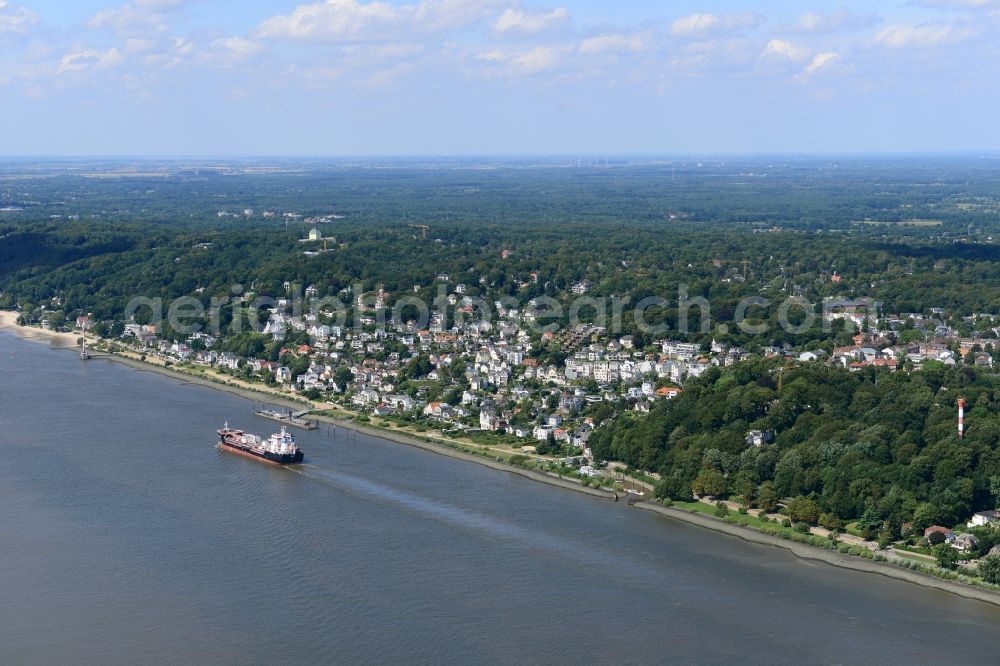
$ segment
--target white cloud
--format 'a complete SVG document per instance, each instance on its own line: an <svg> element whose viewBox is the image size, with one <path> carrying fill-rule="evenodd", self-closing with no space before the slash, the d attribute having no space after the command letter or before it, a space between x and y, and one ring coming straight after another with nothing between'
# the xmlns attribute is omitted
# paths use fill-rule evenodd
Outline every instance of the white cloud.
<svg viewBox="0 0 1000 666"><path fill-rule="evenodd" d="M561 64L567 49L561 47L547 46L539 46L523 52L510 52L499 50L495 50L478 54L474 58L481 63L490 65L494 72L511 77L529 76L553 70Z"/></svg>
<svg viewBox="0 0 1000 666"><path fill-rule="evenodd" d="M417 56L424 52L425 46L418 43L399 43L397 42L378 46L367 52L373 54L379 58L386 59L393 59L408 58Z"/></svg>
<svg viewBox="0 0 1000 666"><path fill-rule="evenodd" d="M178 37L173 40L173 51L180 56L186 56L191 54L194 50L194 44L185 38Z"/></svg>
<svg viewBox="0 0 1000 666"><path fill-rule="evenodd" d="M407 20L405 28L428 32L463 27L493 16L497 10L510 4L507 0L421 0L418 4L401 6L402 14Z"/></svg>
<svg viewBox="0 0 1000 666"><path fill-rule="evenodd" d="M464 26L482 19L497 7L501 0L422 0L417 4L396 5L378 0L363 3L356 0L327 0L298 6L289 14L272 16L261 23L256 30L256 37L268 39L305 40L384 40L401 35L410 35L416 32L429 32Z"/></svg>
<svg viewBox="0 0 1000 666"><path fill-rule="evenodd" d="M231 36L213 41L212 47L221 51L232 58L238 60L243 60L261 51L262 47L259 43L237 36Z"/></svg>
<svg viewBox="0 0 1000 666"><path fill-rule="evenodd" d="M566 24L570 18L570 13L564 6L545 11L528 11L512 8L507 8L494 23L493 30L496 34L505 35L533 35L548 31Z"/></svg>
<svg viewBox="0 0 1000 666"><path fill-rule="evenodd" d="M285 71L284 79L295 78L311 89L325 89L333 82L338 79L343 75L343 71L338 68L326 66L315 66L303 68L293 65Z"/></svg>
<svg viewBox="0 0 1000 666"><path fill-rule="evenodd" d="M147 70L152 67L160 67L164 69L170 69L193 61L196 56L200 55L198 47L191 41L181 37L176 37L169 40L155 42L156 50L150 49L141 61ZM229 57L234 57L230 50ZM213 64L210 60L207 64ZM216 52L217 58L220 53Z"/></svg>
<svg viewBox="0 0 1000 666"><path fill-rule="evenodd" d="M481 53L476 56L477 60L484 62L495 63L499 63L505 61L508 57L506 53L500 50L494 50L487 52Z"/></svg>
<svg viewBox="0 0 1000 666"><path fill-rule="evenodd" d="M37 15L26 7L21 5L12 5L4 0L0 0L0 34L8 33L13 34L21 34L26 32L30 27L36 23L38 19Z"/></svg>
<svg viewBox="0 0 1000 666"><path fill-rule="evenodd" d="M780 39L773 39L768 42L761 54L761 60L774 62L777 61L789 61L796 62L804 60L809 56L809 49L803 47L797 46L787 41Z"/></svg>
<svg viewBox="0 0 1000 666"><path fill-rule="evenodd" d="M669 29L669 34L674 37L688 38L693 37L704 37L714 33L723 32L730 32L754 27L762 21L761 17L752 12L746 12L741 14L723 15L722 16L704 13L695 14L675 19Z"/></svg>
<svg viewBox="0 0 1000 666"><path fill-rule="evenodd" d="M405 76L413 71L415 65L410 62L399 62L387 68L375 71L364 80L364 85L370 89L375 89L384 87L395 84L398 79Z"/></svg>
<svg viewBox="0 0 1000 666"><path fill-rule="evenodd" d="M157 45L157 41L152 39L130 38L123 43L122 48L127 55L146 53L154 49Z"/></svg>
<svg viewBox="0 0 1000 666"><path fill-rule="evenodd" d="M627 35L619 33L596 36L585 39L580 43L579 52L584 55L596 55L610 53L641 52L649 49L653 43L650 33L645 33L634 35Z"/></svg>
<svg viewBox="0 0 1000 666"><path fill-rule="evenodd" d="M703 36L716 29L720 22L717 16L710 14L695 14L677 19L670 25L670 34L676 37L699 36Z"/></svg>
<svg viewBox="0 0 1000 666"><path fill-rule="evenodd" d="M114 8L100 10L86 22L87 27L94 29L108 29L121 36L130 36L140 34L166 33L167 28L165 12L177 9L183 5L186 0L134 0Z"/></svg>
<svg viewBox="0 0 1000 666"><path fill-rule="evenodd" d="M264 21L258 28L258 35L264 38L297 39L350 38L357 37L369 31L389 26L398 21L400 14L394 5L382 2L359 3L355 0L328 0L328 2L297 6L290 15L281 15L272 17Z"/></svg>
<svg viewBox="0 0 1000 666"><path fill-rule="evenodd" d="M717 76L741 75L751 72L760 60L761 48L758 40L741 37L689 42L671 51L668 63L672 71L682 75Z"/></svg>
<svg viewBox="0 0 1000 666"><path fill-rule="evenodd" d="M165 10L177 8L183 5L188 0L134 0L134 4L138 7L154 10Z"/></svg>
<svg viewBox="0 0 1000 666"><path fill-rule="evenodd" d="M87 49L67 54L61 58L58 73L81 71L87 69L105 69L113 67L121 63L124 59L116 47L103 51L99 51L92 49Z"/></svg>
<svg viewBox="0 0 1000 666"><path fill-rule="evenodd" d="M887 26L875 35L876 42L893 49L910 48L929 48L959 41L969 36L967 31L950 24L940 23L926 23L924 24L899 24Z"/></svg>
<svg viewBox="0 0 1000 666"><path fill-rule="evenodd" d="M967 10L984 9L1000 6L1000 0L918 0L915 4L930 7L953 9L963 9Z"/></svg>
<svg viewBox="0 0 1000 666"><path fill-rule="evenodd" d="M519 55L510 60L513 71L520 74L533 74L552 69L559 61L559 52L555 47L539 46L529 51Z"/></svg>
<svg viewBox="0 0 1000 666"><path fill-rule="evenodd" d="M811 76L819 71L832 66L840 60L840 56L836 53L832 52L823 52L815 56L803 71L803 75L807 77Z"/></svg>
<svg viewBox="0 0 1000 666"><path fill-rule="evenodd" d="M808 12L801 15L795 24L784 27L784 32L813 33L830 33L847 30L858 30L878 23L881 19L875 15L857 15L844 8L824 15L816 12Z"/></svg>

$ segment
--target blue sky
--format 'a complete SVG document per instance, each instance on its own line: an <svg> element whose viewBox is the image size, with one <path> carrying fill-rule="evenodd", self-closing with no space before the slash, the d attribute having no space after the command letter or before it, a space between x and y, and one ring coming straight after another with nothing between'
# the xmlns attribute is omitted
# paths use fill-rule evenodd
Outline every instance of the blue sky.
<svg viewBox="0 0 1000 666"><path fill-rule="evenodd" d="M0 0L0 119L4 130L0 153L11 155L356 155L802 153L826 152L991 152L1000 150L996 116L1000 103L1000 0L913 0L858 2L724 0L695 2L472 0L128 0Z"/></svg>

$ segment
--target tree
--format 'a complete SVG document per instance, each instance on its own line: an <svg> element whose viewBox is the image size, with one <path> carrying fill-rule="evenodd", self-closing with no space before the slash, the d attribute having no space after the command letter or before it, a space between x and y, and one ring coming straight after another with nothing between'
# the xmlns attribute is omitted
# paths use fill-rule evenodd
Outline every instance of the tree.
<svg viewBox="0 0 1000 666"><path fill-rule="evenodd" d="M913 524L915 529L922 530L940 521L941 517L941 513L937 506L930 503L923 503L916 508L913 517Z"/></svg>
<svg viewBox="0 0 1000 666"><path fill-rule="evenodd" d="M939 531L933 531L928 535L927 539L929 544L936 546L944 543L946 539L945 535Z"/></svg>
<svg viewBox="0 0 1000 666"><path fill-rule="evenodd" d="M857 522L857 527L861 532L864 539L870 541L875 539L881 527L883 522L873 504L869 504L862 515Z"/></svg>
<svg viewBox="0 0 1000 666"><path fill-rule="evenodd" d="M288 364L293 382L301 375L305 374L309 370L310 364L310 359L306 355L301 355L293 358Z"/></svg>
<svg viewBox="0 0 1000 666"><path fill-rule="evenodd" d="M770 481L766 481L758 486L756 502L758 507L764 511L769 512L776 510L778 500L778 496L773 483Z"/></svg>
<svg viewBox="0 0 1000 666"><path fill-rule="evenodd" d="M354 377L349 366L345 365L339 365L334 374L334 379L337 385L343 389L345 389L347 385L353 381Z"/></svg>
<svg viewBox="0 0 1000 666"><path fill-rule="evenodd" d="M790 518L796 522L805 522L811 524L816 524L819 519L821 511L817 503L812 499L800 496L795 498L788 502L787 507Z"/></svg>
<svg viewBox="0 0 1000 666"><path fill-rule="evenodd" d="M448 404L452 406L456 406L461 403L462 395L462 390L458 388L454 388L446 393L444 397L444 401Z"/></svg>
<svg viewBox="0 0 1000 666"><path fill-rule="evenodd" d="M992 553L980 560L977 569L979 576L985 581L992 584L1000 584L1000 555Z"/></svg>
<svg viewBox="0 0 1000 666"><path fill-rule="evenodd" d="M549 432L545 440L540 442L536 446L536 452L541 455L550 455L555 453L559 450L553 433Z"/></svg>
<svg viewBox="0 0 1000 666"><path fill-rule="evenodd" d="M994 501L994 504L1000 505L1000 476L994 475L989 478L989 489Z"/></svg>
<svg viewBox="0 0 1000 666"><path fill-rule="evenodd" d="M828 513L822 513L819 520L819 524L833 533L839 532L843 530L845 525L843 521L832 514Z"/></svg>
<svg viewBox="0 0 1000 666"><path fill-rule="evenodd" d="M932 552L936 559L939 566L946 569L953 569L957 568L958 554L949 544L941 543L933 547Z"/></svg>
<svg viewBox="0 0 1000 666"><path fill-rule="evenodd" d="M430 373L433 369L428 356L423 353L410 361L405 367L402 374L406 378L418 378L423 377Z"/></svg>
<svg viewBox="0 0 1000 666"><path fill-rule="evenodd" d="M735 485L734 491L741 496L743 506L748 507L752 506L755 501L756 486L752 480L745 477L743 477L738 479Z"/></svg>
<svg viewBox="0 0 1000 666"><path fill-rule="evenodd" d="M707 495L717 497L726 495L726 479L721 473L713 469L703 469L697 476L692 484L692 488L695 494L702 496Z"/></svg>
<svg viewBox="0 0 1000 666"><path fill-rule="evenodd" d="M659 499L682 500L691 500L691 486L682 480L673 476L662 478L656 485L654 491L655 497Z"/></svg>

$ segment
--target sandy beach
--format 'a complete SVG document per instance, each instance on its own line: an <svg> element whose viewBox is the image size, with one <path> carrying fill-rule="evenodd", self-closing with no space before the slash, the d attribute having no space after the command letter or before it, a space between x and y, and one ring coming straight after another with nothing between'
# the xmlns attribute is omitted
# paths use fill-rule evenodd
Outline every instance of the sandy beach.
<svg viewBox="0 0 1000 666"><path fill-rule="evenodd" d="M13 330L20 338L47 341L54 347L75 347L80 336L75 333L56 332L34 327L17 326L19 312L0 310L0 328Z"/></svg>
<svg viewBox="0 0 1000 666"><path fill-rule="evenodd" d="M989 590L939 578L884 562L878 562L787 540L749 528L731 524L711 516L695 513L645 500L632 506L693 525L723 533L750 542L786 549L799 558L820 561L833 566L890 577L1000 606L1000 594ZM322 415L309 415L313 419L338 427L421 449L441 455L474 463L544 483L608 500L616 498L613 491L582 486L577 479L559 477L554 474L521 468L496 459L459 450L463 443L445 444L422 439L417 435L376 426L360 424L348 417L341 418ZM184 382L229 392L247 399L300 410L307 401L290 399L274 389L252 387L248 384L212 379L120 354L101 353L100 359L123 364L140 371L151 371ZM0 311L0 329L10 330L21 338L47 342L54 348L75 349L78 335L71 333L61 333L16 325L17 312ZM324 404L309 405L317 409L330 409Z"/></svg>

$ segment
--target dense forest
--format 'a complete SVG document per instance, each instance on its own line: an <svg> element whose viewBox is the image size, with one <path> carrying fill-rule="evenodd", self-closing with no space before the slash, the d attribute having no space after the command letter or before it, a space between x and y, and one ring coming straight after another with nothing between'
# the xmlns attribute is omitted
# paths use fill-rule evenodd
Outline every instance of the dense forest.
<svg viewBox="0 0 1000 666"><path fill-rule="evenodd" d="M710 372L687 383L682 396L654 408L648 416L619 418L595 432L590 444L596 455L624 461L637 468L657 471L664 476L657 492L666 497L690 498L693 489L701 494L738 496L749 502L771 507L777 498L809 497L815 500L827 523L862 518L891 524L897 533L904 522L912 521L918 529L936 523L955 524L975 510L996 506L1000 484L1000 378L967 368L949 368L933 362L917 373L890 372L869 367L859 373L815 363L786 368L779 362L761 361ZM966 438L959 439L956 429L956 400L963 396L969 406ZM760 447L748 446L744 437L751 428L777 433L774 442Z"/></svg>
<svg viewBox="0 0 1000 666"><path fill-rule="evenodd" d="M523 304L541 295L567 300L570 286L584 279L594 283L588 296L628 298L632 304L656 295L674 303L645 314L648 324L665 324L679 336L679 291L711 303L709 330L703 332L699 309L692 310L688 337L697 342L709 337L740 345L833 345L838 339L827 331L808 331L790 339L774 325L772 337L748 336L729 326L739 299L757 295L770 303L753 309L754 319L774 323L781 300L792 295L816 304L828 297L870 297L882 302L884 312L922 312L945 307L954 317L992 311L1000 298L1000 274L993 234L1000 231L1000 200L992 192L1000 166L982 160L882 161L759 161L629 164L579 168L516 162L473 166L462 163L374 165L283 163L269 170L258 164L220 166L159 163L132 165L37 165L29 171L20 163L0 165L0 307L33 308L58 295L66 313L87 311L102 319L120 315L131 296L196 297L207 306L213 296L231 296L234 283L262 295L282 296L284 283L315 284L322 294L335 294L354 284L368 291L381 285L391 296L412 293L431 299L433 276L444 271L478 297L511 297ZM300 241L314 225L324 234L329 251L308 258ZM627 310L622 332L642 336Z"/></svg>

